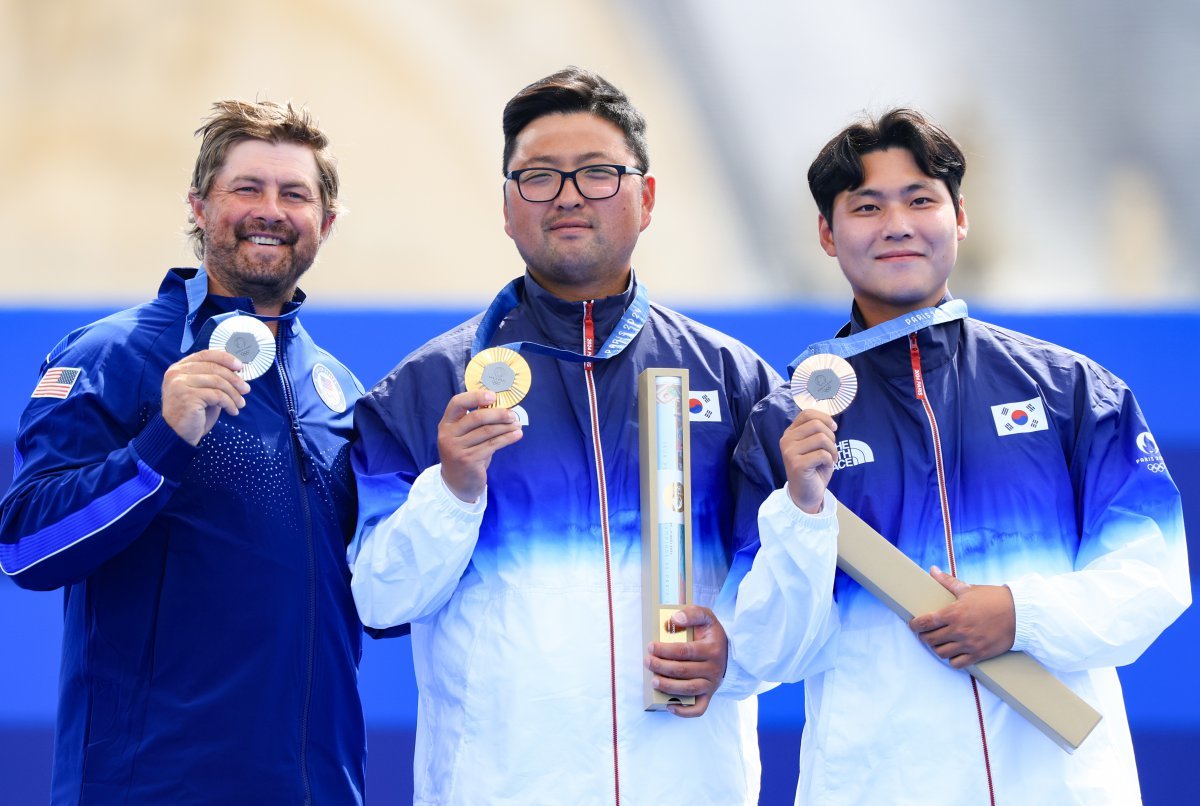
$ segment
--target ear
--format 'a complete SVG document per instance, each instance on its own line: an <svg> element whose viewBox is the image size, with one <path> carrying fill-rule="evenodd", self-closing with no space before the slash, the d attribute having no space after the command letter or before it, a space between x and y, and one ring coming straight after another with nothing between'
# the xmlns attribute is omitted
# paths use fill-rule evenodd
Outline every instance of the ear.
<svg viewBox="0 0 1200 806"><path fill-rule="evenodd" d="M201 230L205 229L204 200L200 197L198 189L193 188L188 191L188 203L192 211L193 218L196 224Z"/></svg>
<svg viewBox="0 0 1200 806"><path fill-rule="evenodd" d="M969 226L968 218L965 207L965 198L960 195L958 201L957 230L957 237L958 241L962 241L967 237Z"/></svg>
<svg viewBox="0 0 1200 806"><path fill-rule="evenodd" d="M641 223L639 231L644 231L650 224L655 203L656 183L656 178L652 175L647 175L643 177L641 199Z"/></svg>
<svg viewBox="0 0 1200 806"><path fill-rule="evenodd" d="M508 196L508 187L511 181L506 181L502 187L502 208L504 220L504 232L511 238L513 238L513 231L510 219L509 203Z"/></svg>
<svg viewBox="0 0 1200 806"><path fill-rule="evenodd" d="M322 243L327 239L331 232L332 228L337 216L336 214L325 214L321 226L321 237L320 239Z"/></svg>
<svg viewBox="0 0 1200 806"><path fill-rule="evenodd" d="M819 243L828 256L833 257L837 257L837 252L834 240L831 226L823 215L819 214L818 219Z"/></svg>

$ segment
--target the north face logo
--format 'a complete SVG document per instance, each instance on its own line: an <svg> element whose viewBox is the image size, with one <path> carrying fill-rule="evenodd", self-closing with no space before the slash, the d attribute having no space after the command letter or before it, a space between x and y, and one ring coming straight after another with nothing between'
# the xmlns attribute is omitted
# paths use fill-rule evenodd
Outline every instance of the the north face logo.
<svg viewBox="0 0 1200 806"><path fill-rule="evenodd" d="M873 451L867 443L857 440L848 439L837 442L838 457L835 466L838 471L851 466L864 464L874 461Z"/></svg>

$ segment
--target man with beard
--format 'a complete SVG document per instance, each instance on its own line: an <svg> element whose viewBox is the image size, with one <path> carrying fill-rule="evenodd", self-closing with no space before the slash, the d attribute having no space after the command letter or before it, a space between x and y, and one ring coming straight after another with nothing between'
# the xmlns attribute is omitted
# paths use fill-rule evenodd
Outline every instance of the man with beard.
<svg viewBox="0 0 1200 806"><path fill-rule="evenodd" d="M352 407L362 388L347 369L315 345L297 318L304 298L296 283L313 262L337 215L338 174L325 136L305 111L266 102L222 101L197 133L203 137L188 197L199 269L172 269L152 301L78 329L51 351L20 425L14 481L0 508L0 567L24 588L65 590L64 633L52 798L54 803L360 803L366 744L356 684L361 630L350 594L343 551L354 526L354 491L347 459Z"/></svg>

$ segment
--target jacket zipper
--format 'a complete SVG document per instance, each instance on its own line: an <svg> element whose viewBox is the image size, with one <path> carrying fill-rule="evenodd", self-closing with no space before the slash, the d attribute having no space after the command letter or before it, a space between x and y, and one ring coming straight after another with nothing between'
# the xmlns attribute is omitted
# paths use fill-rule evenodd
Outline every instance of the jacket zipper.
<svg viewBox="0 0 1200 806"><path fill-rule="evenodd" d="M600 503L600 514L605 566L610 650L610 683L614 789L614 802L620 806L620 779L619 775L617 678L615 640L615 625L612 586L611 549L605 468L600 437L596 391L593 373L593 362L584 362L584 370L587 387L594 456ZM592 316L593 301L585 302L583 327L584 355L594 355L594 324Z"/></svg>
<svg viewBox="0 0 1200 806"><path fill-rule="evenodd" d="M947 554L950 575L957 578L957 571L944 462L939 430L933 410L925 392L917 334L913 333L909 335L910 356L915 395L922 405L929 423L933 446L941 512L943 521L945 546ZM985 724L983 716L981 699L977 680L972 675L970 679L975 701L991 806L996 804Z"/></svg>
<svg viewBox="0 0 1200 806"><path fill-rule="evenodd" d="M306 659L306 677L301 719L301 730L299 754L301 778L306 806L313 802L307 762L308 737L315 662L316 605L315 578L315 551L313 540L312 517L308 497L307 485L310 479L307 470L307 454L304 449L301 428L297 411L294 392L287 369L282 329L288 325L281 322L276 337L276 347L277 365L288 411L290 429L298 471L301 481L300 497L306 545L307 616L309 632Z"/></svg>

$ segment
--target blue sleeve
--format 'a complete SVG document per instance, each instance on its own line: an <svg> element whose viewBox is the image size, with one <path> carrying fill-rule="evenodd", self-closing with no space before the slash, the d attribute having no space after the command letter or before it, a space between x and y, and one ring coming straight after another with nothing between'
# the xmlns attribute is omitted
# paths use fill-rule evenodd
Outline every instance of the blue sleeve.
<svg viewBox="0 0 1200 806"><path fill-rule="evenodd" d="M44 370L55 366L80 368L80 374L64 398L33 397L22 415L17 440L13 483L0 505L0 568L21 587L44 590L79 582L138 538L171 497L196 450L176 434L156 412L142 428L135 392L140 367L118 366L109 349L106 355L84 349L70 349L46 363Z"/></svg>

